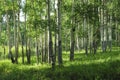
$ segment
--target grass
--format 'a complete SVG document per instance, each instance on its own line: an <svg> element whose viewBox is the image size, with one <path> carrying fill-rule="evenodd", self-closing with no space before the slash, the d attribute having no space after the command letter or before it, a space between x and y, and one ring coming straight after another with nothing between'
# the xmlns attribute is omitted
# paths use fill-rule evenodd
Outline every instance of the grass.
<svg viewBox="0 0 120 80"><path fill-rule="evenodd" d="M120 53L118 51L114 50L115 51L104 53L100 53L100 52L95 55L93 54L89 54L86 56L83 52L83 51L79 53L80 52L76 52L75 54L75 58L74 61L70 62L69 59L69 52L63 52L63 60L64 60L62 68L56 65L55 71L51 69L51 65L47 64L42 64L36 65L35 63L35 59L32 59L34 63L30 65L22 64L13 64L9 61L11 60L1 60L0 63L0 80L120 80Z"/></svg>

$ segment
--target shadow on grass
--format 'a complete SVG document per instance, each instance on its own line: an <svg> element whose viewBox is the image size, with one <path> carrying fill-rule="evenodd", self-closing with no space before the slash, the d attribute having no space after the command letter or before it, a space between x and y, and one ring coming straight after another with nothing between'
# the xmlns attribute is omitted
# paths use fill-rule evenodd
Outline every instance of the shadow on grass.
<svg viewBox="0 0 120 80"><path fill-rule="evenodd" d="M0 80L120 80L120 60L116 60L116 61L107 62L94 64L86 64L78 65L76 64L68 66L60 67L56 66L55 70L53 71L52 69L48 68L44 68L40 69L39 67L42 67L40 66L36 68L37 67L26 68L22 67L24 68L19 68L20 65L11 65L5 64L0 66Z"/></svg>
<svg viewBox="0 0 120 80"><path fill-rule="evenodd" d="M110 52L102 53L100 52L96 54L87 54L89 55L81 54L77 54L79 53L75 54L75 59L73 60L78 61L84 61L93 60L106 59L111 58L112 59L119 56L120 58L120 55L118 51L114 51Z"/></svg>
<svg viewBox="0 0 120 80"><path fill-rule="evenodd" d="M61 68L57 67L59 68L56 68L56 70L52 72L53 71L48 72L46 76L47 77L48 77L52 80L120 80L120 60L116 60L118 61L114 61L105 63L91 64L77 65L73 65Z"/></svg>
<svg viewBox="0 0 120 80"><path fill-rule="evenodd" d="M65 66L63 67L59 67L57 65L54 71L50 68L46 67L47 68L40 68L44 66L40 66L28 67L32 65L21 65L11 64L10 62L0 63L0 80L120 80L120 59L116 60L110 60L113 58L120 57L120 56L119 52L114 51L110 53L97 53L96 55L92 54L88 54L87 57L85 54L81 53L75 53L75 60L72 62L68 61L69 59L69 54L63 54L63 57L68 59L64 61ZM99 60L100 59L110 59L107 61L101 62L103 63L97 62L95 64L95 60ZM92 59L94 63L85 64L84 62L92 61ZM68 64L67 66L65 65ZM81 62L83 63L80 63Z"/></svg>

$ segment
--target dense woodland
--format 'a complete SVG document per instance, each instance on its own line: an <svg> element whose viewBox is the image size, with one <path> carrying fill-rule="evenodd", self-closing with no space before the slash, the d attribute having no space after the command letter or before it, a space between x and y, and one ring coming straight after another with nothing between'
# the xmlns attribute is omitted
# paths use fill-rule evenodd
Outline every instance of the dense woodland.
<svg viewBox="0 0 120 80"><path fill-rule="evenodd" d="M60 80L55 78L59 76L61 80L75 80L112 80L120 80L120 53L119 55L120 49L120 0L0 0L0 55L1 65L10 64L9 61L11 61L11 65L15 67L21 65L29 67L34 64L38 65L40 67L46 65L53 69L48 72L50 73L44 77L50 77L47 79L39 78L32 78L32 80ZM93 65L89 63L89 68L85 65L81 64L88 60L88 62L99 59L105 58L106 64L95 64ZM75 68L77 58L80 63L79 67L87 67L85 68L80 68L80 70L85 69L88 73L81 72L85 76L78 77L81 75L76 73L78 69L78 67L73 71L70 69L73 67ZM95 67L102 65L104 65L99 68L103 71L107 69L112 71L110 75L108 70L108 72L106 72L107 76L102 75L101 71L100 74L93 76L94 70L95 68L96 73L100 71ZM111 59L112 56L116 58L116 59L112 61L116 64L109 62L109 58ZM70 79L67 77L64 78L64 74L69 73L69 69L72 73L65 76L70 76ZM11 80L23 80L21 76L21 79L17 78L11 78ZM66 69L67 63L72 65ZM42 69L40 70L45 74L48 74ZM116 65L116 67L108 67L107 65L111 66ZM1 69L0 72L8 73ZM1 79L7 80L7 78L3 77ZM110 78L112 74L116 75L111 78ZM114 72L114 68L116 69L116 74ZM9 60L5 63L4 60ZM31 80L29 78L24 80ZM104 66L106 69L102 68ZM43 74L38 73L41 75ZM37 71L37 69L34 70ZM10 69L13 70L15 69ZM63 70L63 75L62 73ZM39 75L34 75L37 76Z"/></svg>

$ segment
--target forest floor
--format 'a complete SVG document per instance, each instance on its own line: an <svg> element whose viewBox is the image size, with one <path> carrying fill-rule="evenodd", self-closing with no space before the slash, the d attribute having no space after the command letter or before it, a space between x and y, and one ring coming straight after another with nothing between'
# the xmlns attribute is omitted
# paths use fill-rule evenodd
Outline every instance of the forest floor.
<svg viewBox="0 0 120 80"><path fill-rule="evenodd" d="M94 55L95 54L91 54L85 55L85 53L83 52L76 52L75 55L75 60L71 62L69 60L69 53L64 52L63 54L63 58L64 62L63 61L63 66L60 67L56 65L54 71L52 68L51 70L51 65L43 63L38 65L35 63L34 63L30 65L24 64L24 65L20 63L18 64L13 64L9 61L11 60L1 60L0 63L0 80L120 80L120 52L115 50L111 52L102 53L100 52Z"/></svg>

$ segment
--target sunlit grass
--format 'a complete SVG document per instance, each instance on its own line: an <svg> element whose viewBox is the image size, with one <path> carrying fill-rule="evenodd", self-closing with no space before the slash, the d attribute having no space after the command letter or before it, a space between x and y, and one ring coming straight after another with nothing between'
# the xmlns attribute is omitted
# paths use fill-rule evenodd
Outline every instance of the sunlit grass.
<svg viewBox="0 0 120 80"><path fill-rule="evenodd" d="M88 53L90 54L86 55L85 56L84 50L80 52L76 52L75 55L75 60L71 62L69 60L69 54L65 54L68 55L63 58L65 58L64 61L65 59L64 65L67 66L74 65L78 65L89 64L87 65L92 64L94 64L92 63L97 64L98 64L106 62L112 62L110 61L120 60L120 55L118 51L109 52L103 53L102 53L99 51L96 55Z"/></svg>
<svg viewBox="0 0 120 80"><path fill-rule="evenodd" d="M25 56L25 64L22 64L22 59L20 56L18 60L19 63L17 64L12 64L10 60L7 59L3 60L0 61L0 80L8 80L8 76L9 78L9 80L94 80L104 80L102 79L109 80L118 80L120 79L119 74L120 76L120 55L119 51L115 50L114 50L111 52L102 53L99 49L97 54L90 54L86 55L84 50L80 50L82 51L76 51L75 53L74 60L69 62L70 52L63 52L63 67L61 67L57 66L58 65L56 61L56 63L56 67L54 71L51 68L51 64L45 63L41 63L41 60L38 65L36 62L36 56L32 56L31 59L31 64L27 64L27 60ZM110 76L113 75L112 77ZM76 79L71 79L74 78Z"/></svg>

